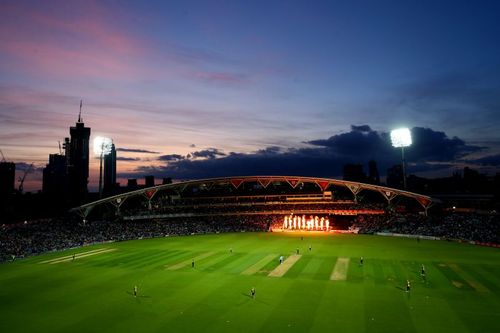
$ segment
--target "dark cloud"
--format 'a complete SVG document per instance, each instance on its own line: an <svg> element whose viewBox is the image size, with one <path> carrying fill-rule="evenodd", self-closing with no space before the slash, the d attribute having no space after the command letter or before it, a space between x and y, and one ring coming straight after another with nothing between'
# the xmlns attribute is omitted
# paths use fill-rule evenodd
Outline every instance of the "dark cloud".
<svg viewBox="0 0 500 333"><path fill-rule="evenodd" d="M366 125L357 126L355 125L351 125L351 131L356 132L371 132L371 130L370 126Z"/></svg>
<svg viewBox="0 0 500 333"><path fill-rule="evenodd" d="M385 160L394 156L395 149L391 146L389 133L373 131L369 126L351 126L350 132L333 136L325 140L315 140L307 142L310 144L327 148L332 152L340 156L352 158L356 156L366 156L371 158ZM482 147L472 145L468 145L462 140L456 137L450 138L443 132L433 130L429 128L415 127L411 129L413 145L405 149L408 159L416 162L437 161L449 161L458 159L470 153L480 151Z"/></svg>
<svg viewBox="0 0 500 333"><path fill-rule="evenodd" d="M326 176L332 174L332 166L327 159L319 157L313 157L300 153L290 153L261 153L247 154L233 153L221 158L213 158L201 160L183 160L176 163L172 163L164 167L143 167L136 170L142 173L150 173L159 176L165 175L174 178L188 179L193 178L202 178L244 175L253 175L293 174ZM341 170L334 170L337 172Z"/></svg>
<svg viewBox="0 0 500 333"><path fill-rule="evenodd" d="M192 152L184 156L179 154L172 154L162 155L157 158L157 160L171 163L172 162L178 162L182 160L197 159L213 159L219 157L226 156L226 154L220 150L215 148L208 148L208 149L197 151Z"/></svg>
<svg viewBox="0 0 500 333"><path fill-rule="evenodd" d="M342 167L348 163L360 163L365 164L371 159L376 160L381 175L385 174L387 168L401 162L401 151L392 147L389 138L389 133L376 131L365 125L351 127L351 131L333 136L327 139L313 140L308 142L312 147L285 149L274 146L268 147L248 154L234 153L225 154L215 148L194 152L182 159L169 160L167 165L159 167L144 166L137 169L137 173L144 174L153 174L158 177L170 177L180 179L188 179L245 175L296 175L326 177L342 177ZM426 128L416 127L412 129L414 144L406 149L409 172L433 171L449 168L463 157L470 153L480 151L481 147L469 145L459 138L448 138L445 133Z"/></svg>
<svg viewBox="0 0 500 333"><path fill-rule="evenodd" d="M190 153L190 157L193 158L202 158L213 159L220 156L226 156L226 154L220 150L216 148L208 148L208 149L197 151Z"/></svg>
<svg viewBox="0 0 500 333"><path fill-rule="evenodd" d="M269 146L264 149L258 150L257 153L262 154L276 154L282 152L283 152L282 148L277 146Z"/></svg>
<svg viewBox="0 0 500 333"><path fill-rule="evenodd" d="M387 133L380 133L371 129L368 125L363 125L361 126L351 126L351 131L346 133L335 135L327 139L323 139L306 142L312 145L326 148L333 154L351 159L357 156L374 155L381 156L392 155L393 151L389 142L389 137Z"/></svg>
<svg viewBox="0 0 500 333"><path fill-rule="evenodd" d="M140 158L124 157L119 156L115 158L117 159L115 160L120 161L138 161L142 160Z"/></svg>
<svg viewBox="0 0 500 333"><path fill-rule="evenodd" d="M159 154L159 152L146 150L142 149L138 149L124 148L117 148L116 151L125 152L141 153L154 154Z"/></svg>
<svg viewBox="0 0 500 333"><path fill-rule="evenodd" d="M468 163L481 165L484 166L500 166L500 154L496 154L498 155L493 155L487 156L477 159L471 160L467 160Z"/></svg>
<svg viewBox="0 0 500 333"><path fill-rule="evenodd" d="M464 141L456 137L448 138L444 132L434 131L429 128L416 127L411 130L413 145L407 149L409 158L418 162L431 161L438 161L440 162L456 160L461 158L470 153L477 152L483 149L483 147L471 145L467 145Z"/></svg>
<svg viewBox="0 0 500 333"><path fill-rule="evenodd" d="M163 161L169 162L178 161L186 158L185 156L177 154L171 154L167 155L162 155L157 158L158 160Z"/></svg>
<svg viewBox="0 0 500 333"><path fill-rule="evenodd" d="M456 164L450 163L432 163L422 162L420 163L410 163L407 167L412 173L427 172L439 171L444 170L456 169Z"/></svg>

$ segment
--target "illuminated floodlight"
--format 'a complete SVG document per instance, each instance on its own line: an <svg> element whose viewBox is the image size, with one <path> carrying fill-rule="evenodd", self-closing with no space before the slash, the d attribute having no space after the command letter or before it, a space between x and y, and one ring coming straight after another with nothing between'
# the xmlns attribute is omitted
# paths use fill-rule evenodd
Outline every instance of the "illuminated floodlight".
<svg viewBox="0 0 500 333"><path fill-rule="evenodd" d="M410 146L412 144L412 140L410 130L407 128L402 128L398 129L392 130L390 134L393 147L397 148L401 148Z"/></svg>
<svg viewBox="0 0 500 333"><path fill-rule="evenodd" d="M98 136L94 139L93 146L94 154L98 156L104 155L103 156L107 155L111 153L112 145L113 144L112 139L106 137L102 137Z"/></svg>
<svg viewBox="0 0 500 333"><path fill-rule="evenodd" d="M392 130L390 134L393 147L397 148L401 148L402 158L403 183L403 189L407 189L406 182L406 169L404 153L404 148L410 146L412 142L410 130L407 128L401 128Z"/></svg>
<svg viewBox="0 0 500 333"><path fill-rule="evenodd" d="M103 160L104 156L105 156L111 153L113 144L112 139L105 137L98 136L94 138L93 146L94 154L99 157L100 162L99 177L99 197L102 198L102 168Z"/></svg>

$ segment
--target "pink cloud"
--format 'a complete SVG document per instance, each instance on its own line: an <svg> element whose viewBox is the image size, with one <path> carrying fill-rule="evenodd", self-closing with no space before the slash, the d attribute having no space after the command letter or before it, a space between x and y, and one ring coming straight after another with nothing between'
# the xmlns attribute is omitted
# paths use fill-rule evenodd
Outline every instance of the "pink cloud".
<svg viewBox="0 0 500 333"><path fill-rule="evenodd" d="M4 45L4 50L14 57L14 62L17 63L22 70L31 72L37 70L44 74L48 74L50 77L57 76L68 78L80 76L115 79L122 79L136 77L141 74L141 69L137 68L132 62L125 59L121 59L110 53L94 52L92 48L72 49L64 48L57 44L32 42L12 42Z"/></svg>
<svg viewBox="0 0 500 333"><path fill-rule="evenodd" d="M64 2L58 5L54 4L53 8L43 5L43 11L27 5L20 4L12 5L6 4L0 5L0 9L3 13L2 16L6 18L0 25L0 35L3 40L22 40L51 41L64 39L79 41L83 40L90 41L113 53L142 54L145 46L139 38L135 38L125 30L126 26L113 25L109 22L119 22L112 11L104 7L99 2L86 1L81 3L71 1L71 7ZM113 20L108 19L113 16Z"/></svg>
<svg viewBox="0 0 500 333"><path fill-rule="evenodd" d="M0 69L6 73L15 74L21 73L34 77L65 79L70 78L89 78L119 80L128 80L182 78L190 80L224 84L249 83L247 75L225 71L208 71L200 68L206 64L216 64L220 66L231 64L230 60L213 51L177 44L167 40L153 41L150 36L140 35L134 16L125 10L118 12L120 7L106 7L102 3L90 1L68 3L63 1L46 3L36 6L20 3L10 4L0 3Z"/></svg>
<svg viewBox="0 0 500 333"><path fill-rule="evenodd" d="M103 8L99 8L94 4L91 8L89 14L89 7L84 8L86 15L75 20L62 19L42 14L39 12L30 12L29 15L32 21L51 30L73 34L81 39L91 41L104 49L116 54L142 55L146 46L140 40L129 35L108 23L106 19L110 13L106 13Z"/></svg>
<svg viewBox="0 0 500 333"><path fill-rule="evenodd" d="M123 29L109 24L107 20L110 13L106 13L104 9L91 2L83 8L71 8L76 11L81 10L85 15L67 18L60 14L37 10L24 5L14 6L4 5L0 7L6 19L0 25L0 35L1 51L7 58L2 67L8 70L20 70L27 73L53 77L65 77L78 76L115 79L137 78L143 75L153 75L154 71L141 63L150 50L146 44Z"/></svg>

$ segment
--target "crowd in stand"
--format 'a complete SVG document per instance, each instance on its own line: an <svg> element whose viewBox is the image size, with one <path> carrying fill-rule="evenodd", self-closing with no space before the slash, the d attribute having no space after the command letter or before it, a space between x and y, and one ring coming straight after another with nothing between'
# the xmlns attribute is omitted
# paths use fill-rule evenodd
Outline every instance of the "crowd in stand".
<svg viewBox="0 0 500 333"><path fill-rule="evenodd" d="M373 210L383 210L382 204L364 204L362 205L351 202L324 201L322 202L268 202L246 203L223 203L207 204L203 203L178 205L166 204L167 205L156 204L152 204L151 209L145 206L132 209L122 209L123 213L130 216L136 216L189 213L190 214L230 213L261 212L274 212L289 211L293 212L302 211L325 211L366 209Z"/></svg>
<svg viewBox="0 0 500 333"><path fill-rule="evenodd" d="M462 214L454 213L446 215L428 216L415 214L395 215L383 215L379 216L373 215L358 216L351 228L357 228L359 233L370 233L383 232L414 235L431 236L449 239L471 241L500 244L500 216L496 214Z"/></svg>
<svg viewBox="0 0 500 333"><path fill-rule="evenodd" d="M24 224L2 226L0 233L0 262L11 260L15 257L22 257L50 251L76 247L88 244L110 241L119 241L135 239L196 234L226 232L257 231L266 231L274 217L266 216L234 216L230 217L218 216L208 216L201 218L186 218L159 220L122 221L96 221L83 223L67 219L47 219Z"/></svg>
<svg viewBox="0 0 500 333"><path fill-rule="evenodd" d="M93 243L181 235L226 232L257 231L266 231L273 227L281 228L283 221L283 215L235 215L231 216L211 215L212 216L157 219L106 221L79 222L69 219L47 219L29 223L14 225L2 225L0 232L0 262L11 260L15 257L23 257L50 251L71 248ZM414 215L410 214L400 215L382 214L384 215L362 215L354 219L351 228L358 229L358 233L369 233L384 232L441 237L441 238L483 242L500 244L500 215L454 214L428 217L421 215ZM332 220L334 228L336 221Z"/></svg>

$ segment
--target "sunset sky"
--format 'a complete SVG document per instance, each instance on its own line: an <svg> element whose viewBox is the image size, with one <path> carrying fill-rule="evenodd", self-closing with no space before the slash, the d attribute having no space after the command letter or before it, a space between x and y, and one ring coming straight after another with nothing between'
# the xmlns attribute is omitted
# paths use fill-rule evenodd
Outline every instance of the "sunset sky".
<svg viewBox="0 0 500 333"><path fill-rule="evenodd" d="M92 130L92 136L110 136L119 150L118 172L123 185L130 176L140 178L147 174L178 179L251 174L286 174L340 177L343 163L365 163L375 158L383 175L388 166L399 163L400 152L390 147L386 133L395 127L408 126L414 135L414 145L408 149L409 172L424 176L442 176L468 165L490 173L500 170L500 1L492 1L109 1L4 1L0 1L0 147L7 160L18 163L18 172L34 161L37 171L27 177L26 190L41 189L41 169L77 120L80 100L83 99L83 120ZM90 188L97 183L98 161L92 158Z"/></svg>

